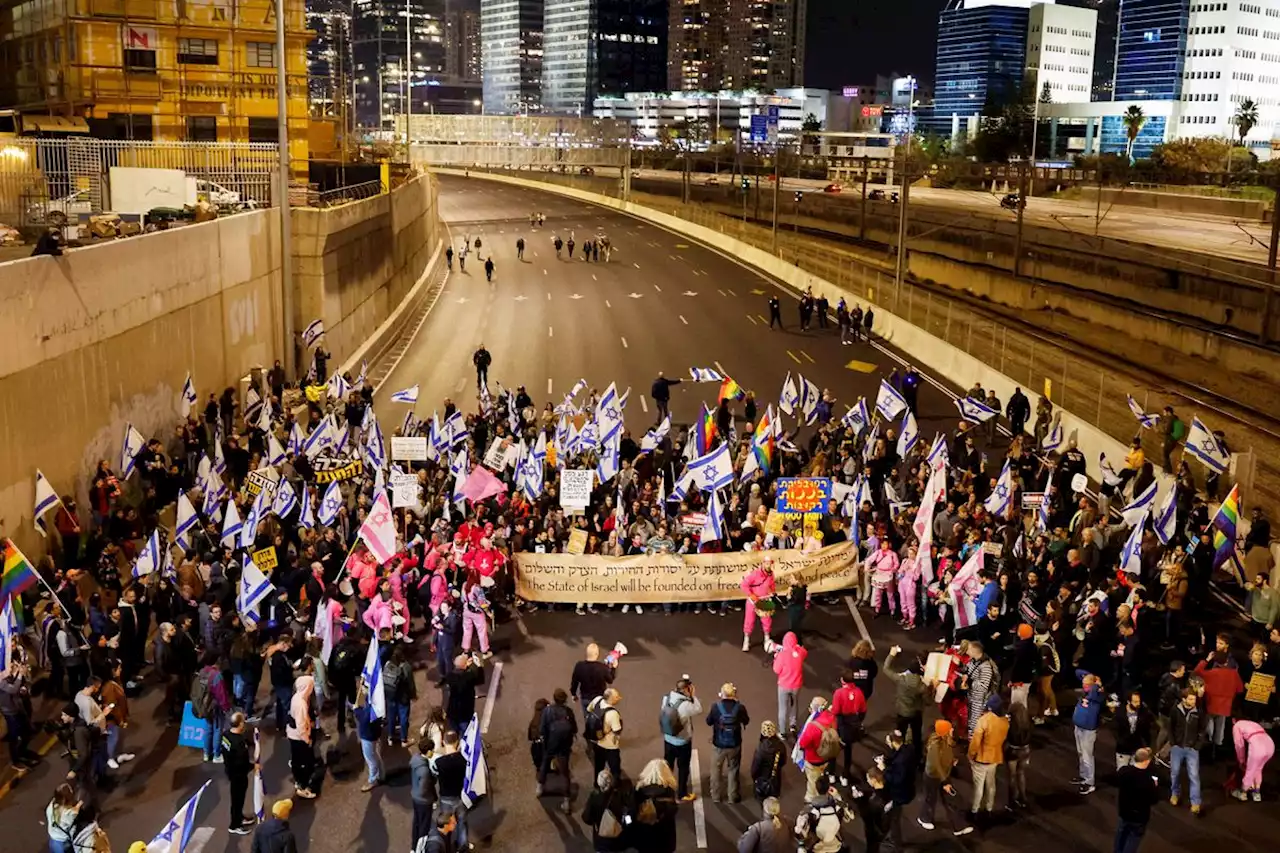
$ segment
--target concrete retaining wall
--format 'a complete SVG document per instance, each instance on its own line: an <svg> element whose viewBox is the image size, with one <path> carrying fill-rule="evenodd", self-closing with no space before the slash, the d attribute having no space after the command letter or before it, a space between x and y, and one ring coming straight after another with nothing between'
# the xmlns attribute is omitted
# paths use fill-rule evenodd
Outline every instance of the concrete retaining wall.
<svg viewBox="0 0 1280 853"><path fill-rule="evenodd" d="M471 177L501 182L536 190L556 193L570 198L619 210L704 243L779 280L797 292L811 286L828 294L833 303L841 297L861 303L868 301L798 268L760 249L714 230L644 206L573 188L508 176L475 172ZM970 387L975 380L994 390L1001 399L1008 399L1019 383L944 341L873 303L877 321L877 331L899 351L911 353L914 362L927 366L930 372L961 388ZM1099 453L1105 453L1111 460L1121 460L1128 447L1067 410L1054 406L1061 415L1065 435L1076 438L1088 461L1090 477L1100 480ZM1023 387L1034 409L1039 400L1036 390Z"/></svg>
<svg viewBox="0 0 1280 853"><path fill-rule="evenodd" d="M1190 193L1130 189L1102 188L1102 203L1173 212L1216 215L1261 221L1271 206L1265 201L1250 199L1195 195ZM1076 189L1077 198L1087 201L1096 201L1099 190L1096 186L1081 186Z"/></svg>

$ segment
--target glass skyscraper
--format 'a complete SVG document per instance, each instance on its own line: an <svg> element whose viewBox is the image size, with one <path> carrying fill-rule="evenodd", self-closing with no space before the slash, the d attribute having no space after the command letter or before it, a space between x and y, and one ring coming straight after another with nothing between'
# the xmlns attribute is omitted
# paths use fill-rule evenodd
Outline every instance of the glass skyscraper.
<svg viewBox="0 0 1280 853"><path fill-rule="evenodd" d="M483 102L485 111L494 114L524 114L541 112L542 106L543 51L544 31L543 0L480 0L483 82Z"/></svg>
<svg viewBox="0 0 1280 853"><path fill-rule="evenodd" d="M1186 42L1190 0L1125 0L1121 5L1115 76L1114 100L1176 100L1180 94Z"/></svg>
<svg viewBox="0 0 1280 853"><path fill-rule="evenodd" d="M1024 74L1029 3L1016 0L954 0L939 14L935 76L933 123L942 131L949 130L953 116L965 117L996 112L1002 107L1019 99Z"/></svg>
<svg viewBox="0 0 1280 853"><path fill-rule="evenodd" d="M543 110L551 113L589 115L595 98L602 95L618 95L636 91L658 91L665 88L667 77L667 0L544 0L544 45L542 79Z"/></svg>

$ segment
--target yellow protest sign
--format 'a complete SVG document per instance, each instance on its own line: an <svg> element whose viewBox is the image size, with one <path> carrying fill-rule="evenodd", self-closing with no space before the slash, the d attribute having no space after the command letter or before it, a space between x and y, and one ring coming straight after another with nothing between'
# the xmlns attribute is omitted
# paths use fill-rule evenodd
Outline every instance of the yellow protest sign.
<svg viewBox="0 0 1280 853"><path fill-rule="evenodd" d="M278 566L278 560L275 547L269 547L251 553L251 557L256 566L265 573L272 571Z"/></svg>
<svg viewBox="0 0 1280 853"><path fill-rule="evenodd" d="M1255 672L1246 686L1245 701L1268 704L1276 688L1276 676Z"/></svg>
<svg viewBox="0 0 1280 853"><path fill-rule="evenodd" d="M587 541L587 534L585 530L579 529L572 529L566 547L566 552L570 554L579 555L584 554Z"/></svg>

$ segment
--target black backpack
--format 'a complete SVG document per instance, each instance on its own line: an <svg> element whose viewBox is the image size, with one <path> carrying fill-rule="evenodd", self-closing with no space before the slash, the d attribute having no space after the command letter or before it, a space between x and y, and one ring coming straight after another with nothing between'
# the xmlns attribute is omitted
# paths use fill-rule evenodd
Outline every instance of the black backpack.
<svg viewBox="0 0 1280 853"><path fill-rule="evenodd" d="M571 747L575 735L574 726L570 718L570 712L566 707L558 705L550 705L546 712L549 716L548 731L545 746L546 750L556 753Z"/></svg>
<svg viewBox="0 0 1280 853"><path fill-rule="evenodd" d="M679 705L668 702L662 706L660 713L660 726L662 734L675 737L679 734L683 726L678 709ZM680 705L684 700L682 699Z"/></svg>
<svg viewBox="0 0 1280 853"><path fill-rule="evenodd" d="M598 700L589 704L585 714L584 725L584 738L588 741L593 743L598 742L604 735L604 712L601 708L602 703Z"/></svg>

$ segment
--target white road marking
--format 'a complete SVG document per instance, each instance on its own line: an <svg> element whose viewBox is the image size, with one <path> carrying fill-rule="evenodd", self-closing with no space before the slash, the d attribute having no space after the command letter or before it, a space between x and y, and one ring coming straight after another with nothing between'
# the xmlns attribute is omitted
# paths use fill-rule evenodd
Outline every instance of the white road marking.
<svg viewBox="0 0 1280 853"><path fill-rule="evenodd" d="M705 807L701 789L701 777L698 750L694 748L690 762L690 776L689 783L691 792L695 794L696 798L693 803L696 842L699 849L707 849L707 837Z"/></svg>
<svg viewBox="0 0 1280 853"><path fill-rule="evenodd" d="M736 297L737 294L731 289L728 289L728 293L732 296Z"/></svg>
<svg viewBox="0 0 1280 853"><path fill-rule="evenodd" d="M661 293L662 291L660 286L656 284L653 285L656 291Z"/></svg>
<svg viewBox="0 0 1280 853"><path fill-rule="evenodd" d="M874 642L871 638L868 632L865 624L855 605L852 597L846 597L846 603L850 612L853 617L861 637L869 643L874 651Z"/></svg>
<svg viewBox="0 0 1280 853"><path fill-rule="evenodd" d="M594 274L592 274L593 281L598 281L598 279L596 275Z"/></svg>
<svg viewBox="0 0 1280 853"><path fill-rule="evenodd" d="M607 308L611 308L611 304L609 300L605 300L605 303Z"/></svg>
<svg viewBox="0 0 1280 853"><path fill-rule="evenodd" d="M548 271L545 267L543 271L544 273L544 275L548 275Z"/></svg>
<svg viewBox="0 0 1280 853"><path fill-rule="evenodd" d="M718 292L719 292L721 296L726 296L726 294L725 290L719 288Z"/></svg>
<svg viewBox="0 0 1280 853"><path fill-rule="evenodd" d="M467 379L466 381L466 377L460 378L455 388L455 394L460 393L465 390Z"/></svg>
<svg viewBox="0 0 1280 853"><path fill-rule="evenodd" d="M547 291L546 294L547 300L550 301L552 297L551 292Z"/></svg>
<svg viewBox="0 0 1280 853"><path fill-rule="evenodd" d="M669 259L674 261L675 259L676 261L676 256L674 255L669 254Z"/></svg>
<svg viewBox="0 0 1280 853"><path fill-rule="evenodd" d="M628 348L628 344L626 339L625 337L621 337L621 341L622 345L624 348Z"/></svg>
<svg viewBox="0 0 1280 853"><path fill-rule="evenodd" d="M548 329L548 334L549 338L553 337L553 327L549 326Z"/></svg>
<svg viewBox="0 0 1280 853"><path fill-rule="evenodd" d="M641 266L637 263L633 262L634 267L637 269L641 268L639 267Z"/></svg>
<svg viewBox="0 0 1280 853"><path fill-rule="evenodd" d="M547 393L550 394L552 393L553 382L552 378L549 377L547 381Z"/></svg>
<svg viewBox="0 0 1280 853"><path fill-rule="evenodd" d="M640 395L639 397L642 409L643 412L647 414L648 408L646 399L644 395Z"/></svg>
<svg viewBox="0 0 1280 853"><path fill-rule="evenodd" d="M750 322L754 325L758 325L757 321L756 320L752 315L748 314L747 317Z"/></svg>
<svg viewBox="0 0 1280 853"><path fill-rule="evenodd" d="M683 324L688 325L688 321L687 320L683 315L679 315L679 318Z"/></svg>
<svg viewBox="0 0 1280 853"><path fill-rule="evenodd" d="M480 728L481 734L487 734L489 727L493 708L496 703L498 686L500 682L503 665L502 661L493 663L493 671L486 692L484 706L480 722Z"/></svg>

